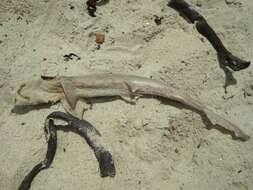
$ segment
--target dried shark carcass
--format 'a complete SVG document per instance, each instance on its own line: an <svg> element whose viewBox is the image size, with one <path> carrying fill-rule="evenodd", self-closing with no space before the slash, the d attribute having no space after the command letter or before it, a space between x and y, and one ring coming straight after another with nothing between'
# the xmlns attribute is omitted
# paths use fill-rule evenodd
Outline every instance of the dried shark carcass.
<svg viewBox="0 0 253 190"><path fill-rule="evenodd" d="M68 77L62 76L44 80L45 79L30 80L29 82L23 83L17 91L17 95L15 99L15 105L17 106L36 105L48 103L55 104L53 103L61 102L67 112L71 113L81 118L83 111L78 109L83 101L101 97L119 97L128 102L136 102L136 99L141 96L150 96L161 97L165 99L178 102L196 111L209 120L213 126L217 126L222 128L229 132L236 138L243 140L248 140L249 136L244 133L239 127L217 114L197 100L191 98L190 96L182 95L169 87L164 83L153 79L131 75L109 74L93 74L89 75Z"/></svg>

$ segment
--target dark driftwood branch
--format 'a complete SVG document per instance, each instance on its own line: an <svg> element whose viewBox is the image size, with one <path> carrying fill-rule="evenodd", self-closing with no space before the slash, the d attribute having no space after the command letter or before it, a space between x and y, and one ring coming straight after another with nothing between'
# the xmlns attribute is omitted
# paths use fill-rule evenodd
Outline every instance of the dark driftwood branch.
<svg viewBox="0 0 253 190"><path fill-rule="evenodd" d="M220 61L221 67L225 67L227 66L231 68L232 70L237 71L247 68L250 64L250 61L246 61L239 58L233 55L230 51L226 49L222 42L216 33L207 22L204 17L200 14L191 6L186 2L183 0L170 0L168 4L168 6L173 8L174 9L178 12L191 23L195 24L197 29L199 33L205 37L212 45L216 51Z"/></svg>
<svg viewBox="0 0 253 190"><path fill-rule="evenodd" d="M48 123L45 124L45 131L48 137L47 143L48 141L48 146L46 156L46 158L41 162L35 166L34 167L25 177L18 189L19 190L28 190L30 187L33 180L38 173L43 170L49 168L49 167L53 161L56 152L57 146L57 130L55 125L54 124L53 120L48 120Z"/></svg>
<svg viewBox="0 0 253 190"><path fill-rule="evenodd" d="M53 112L47 117L50 118L61 119L65 121L71 126L78 130L79 134L85 138L88 144L92 149L99 163L100 173L101 177L108 177L106 176L114 177L116 173L116 172L113 159L111 153L105 149L101 143L101 135L99 132L92 124L85 120L81 120L69 114L67 114L63 112Z"/></svg>
<svg viewBox="0 0 253 190"><path fill-rule="evenodd" d="M33 180L39 172L50 167L50 166L53 161L56 152L57 146L57 130L60 126L55 125L53 119L61 119L67 122L69 127L70 126L78 130L79 134L86 139L87 142L94 152L97 159L99 163L100 173L101 177L108 177L106 176L115 177L116 172L113 160L111 153L104 148L100 143L99 139L101 135L96 129L95 127L85 120L81 120L71 115L61 112L52 112L47 118L45 124L45 132L47 139L47 144L48 142L46 157L44 160L35 166L33 168L25 177L18 189L19 190L28 190L30 187Z"/></svg>
<svg viewBox="0 0 253 190"><path fill-rule="evenodd" d="M101 6L109 2L109 0L87 0L86 3L88 12L90 16L95 17L96 17L95 13L97 9L97 6Z"/></svg>

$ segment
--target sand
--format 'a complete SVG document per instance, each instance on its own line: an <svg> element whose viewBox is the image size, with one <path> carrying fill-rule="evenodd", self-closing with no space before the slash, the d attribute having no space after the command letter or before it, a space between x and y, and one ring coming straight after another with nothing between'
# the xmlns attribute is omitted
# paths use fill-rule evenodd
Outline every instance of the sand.
<svg viewBox="0 0 253 190"><path fill-rule="evenodd" d="M0 157L0 190L15 190L32 167L44 158L47 145L43 132L44 120L51 111L63 110L60 104L42 109L23 110L19 113L12 113L15 90L21 82L44 74L53 75L77 75L89 73L123 73L151 77L165 82L170 86L199 100L238 125L249 135L253 137L253 67L234 73L237 84L227 88L227 94L224 90L224 74L218 65L216 53L208 41L198 34L194 26L188 23L173 10L166 5L168 1L156 0L142 0L134 1L112 0L107 4L98 8L96 18L89 17L85 8L85 1L34 0L0 0L0 142L1 146ZM253 189L253 138L246 142L233 140L231 136L214 129L209 130L197 113L173 102L162 102L156 99L140 98L136 105L130 105L120 100L93 103L93 107L85 112L85 118L93 124L102 134L108 148L114 156L117 173L115 178L100 178L98 164L92 151L81 137L74 133L58 131L58 148L55 159L50 169L41 172L32 183L31 190L54 190L81 189L104 190L110 189L181 190L246 190ZM250 60L253 56L253 0L188 0L200 13L204 15L211 26L215 29L226 46L239 57ZM95 33L105 34L105 42L98 51L95 42ZM75 52L82 59L65 61L63 55ZM154 15L165 17L160 25L155 25Z"/></svg>

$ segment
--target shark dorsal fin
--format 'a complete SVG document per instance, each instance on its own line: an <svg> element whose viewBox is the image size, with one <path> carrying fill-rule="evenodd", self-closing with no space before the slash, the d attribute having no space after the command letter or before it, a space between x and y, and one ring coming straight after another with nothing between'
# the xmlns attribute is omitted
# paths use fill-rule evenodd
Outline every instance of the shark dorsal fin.
<svg viewBox="0 0 253 190"><path fill-rule="evenodd" d="M62 78L60 81L64 91L65 97L71 108L71 109L75 110L76 105L78 100L78 98L76 94L76 90L73 84L70 80Z"/></svg>

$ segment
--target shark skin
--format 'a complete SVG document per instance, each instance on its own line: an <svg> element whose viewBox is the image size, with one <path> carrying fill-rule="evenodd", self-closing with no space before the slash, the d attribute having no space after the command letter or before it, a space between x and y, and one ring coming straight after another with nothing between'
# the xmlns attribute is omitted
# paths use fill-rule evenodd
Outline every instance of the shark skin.
<svg viewBox="0 0 253 190"><path fill-rule="evenodd" d="M178 102L192 109L208 119L213 126L222 128L229 132L233 137L244 141L249 139L249 136L244 133L239 127L217 114L197 100L191 98L190 96L182 95L174 90L164 83L160 81L148 78L132 75L110 74L88 74L90 75L68 77L66 76L61 76L46 80L44 79L31 80L21 85L17 91L15 101L15 106L41 105L42 104L49 103L54 104L58 102L62 102L63 106L67 112L80 117L77 110L78 102L92 99L102 97L118 97L130 103L135 103L137 98L144 96L148 96L161 97L165 99Z"/></svg>

